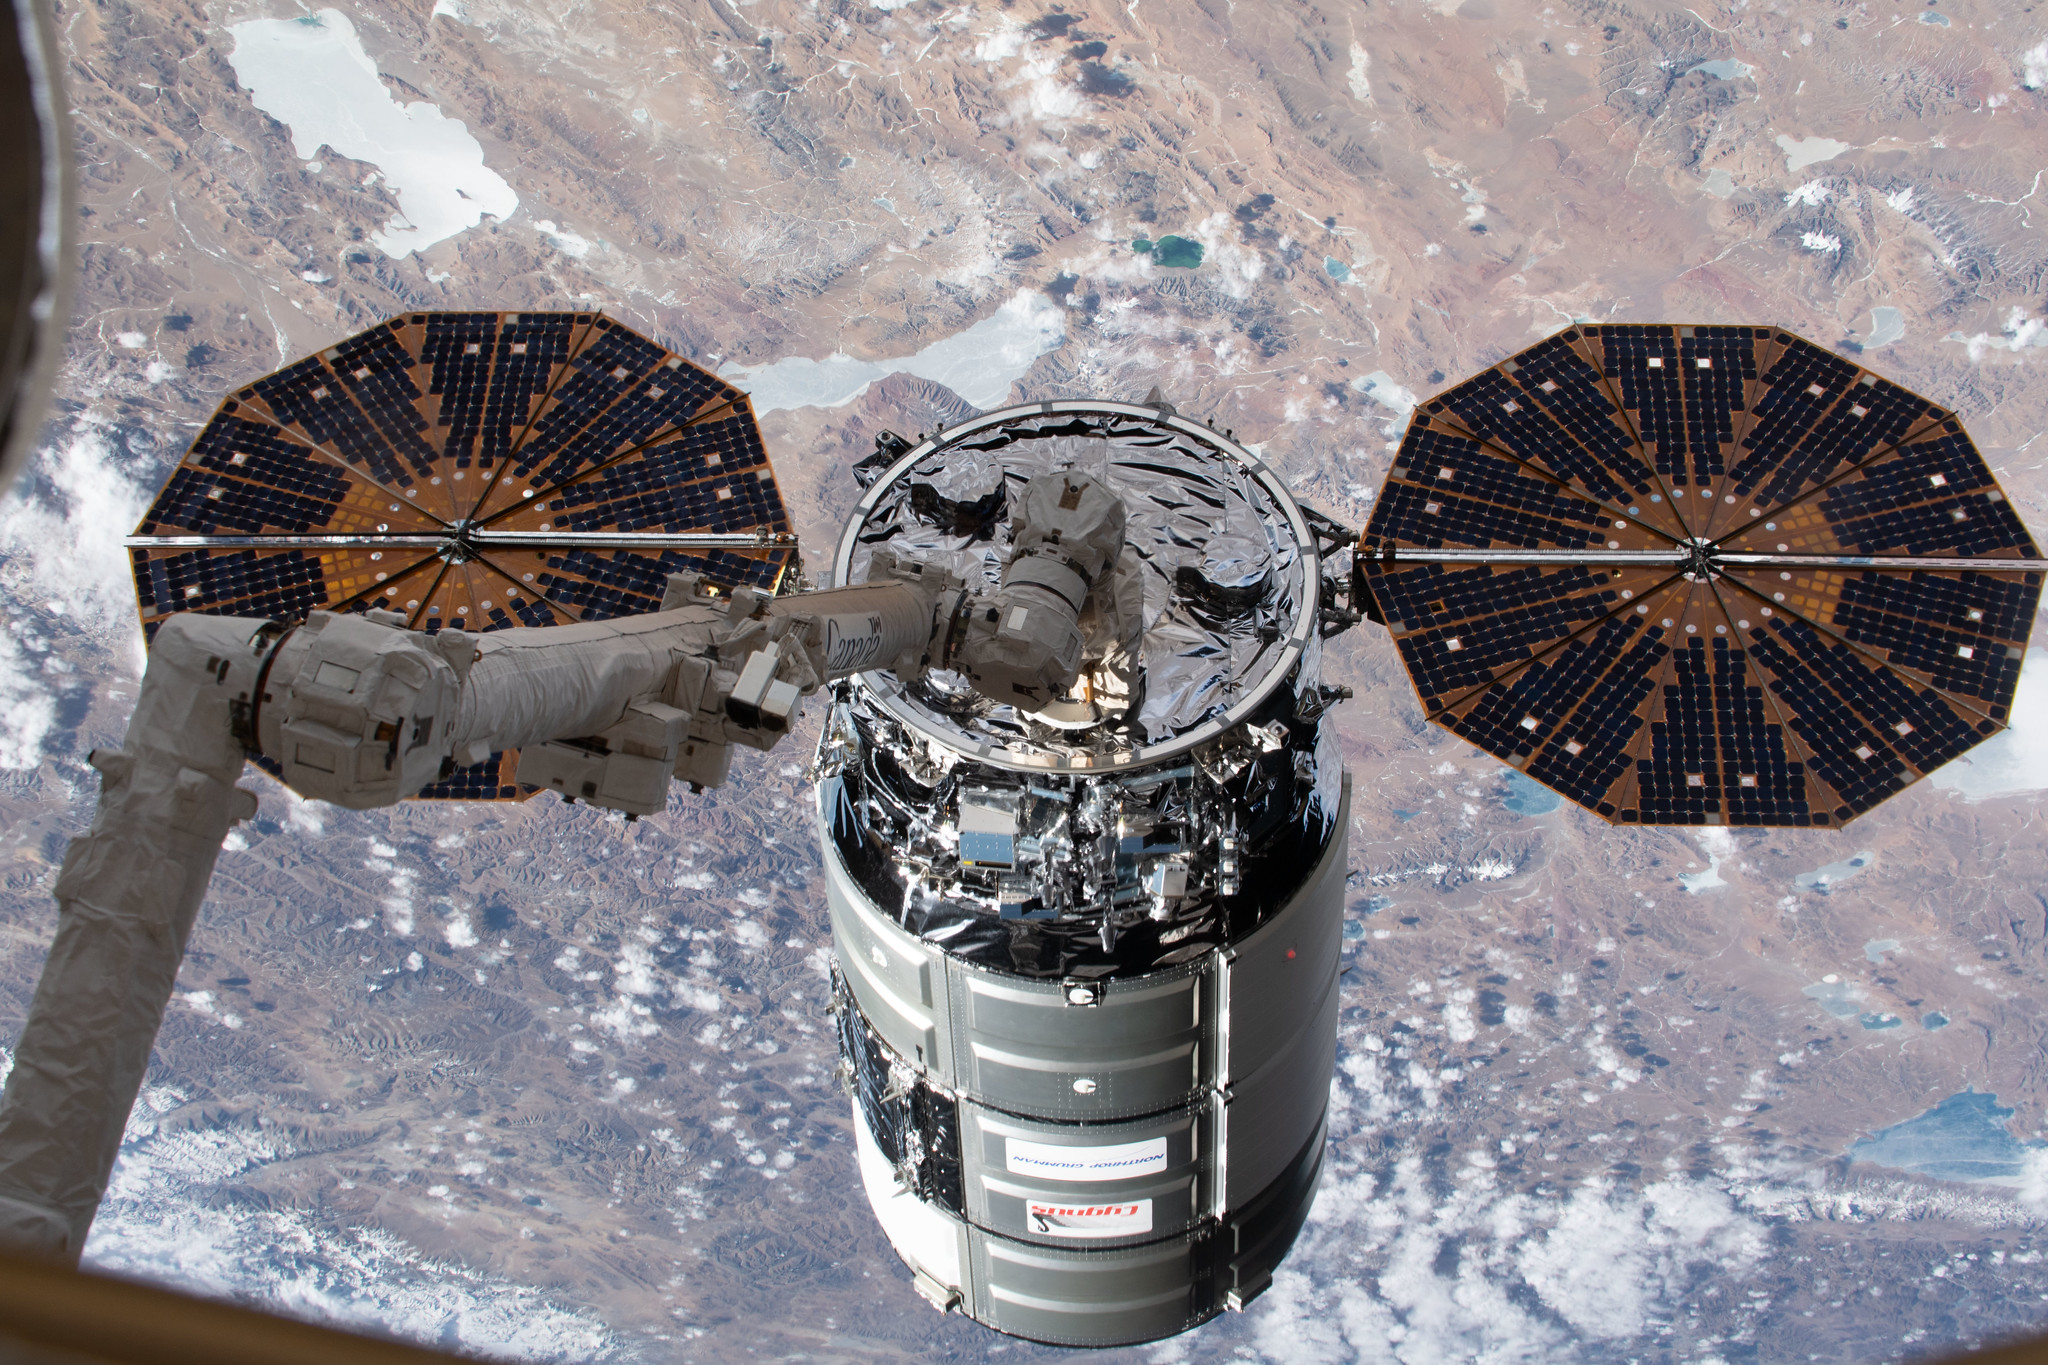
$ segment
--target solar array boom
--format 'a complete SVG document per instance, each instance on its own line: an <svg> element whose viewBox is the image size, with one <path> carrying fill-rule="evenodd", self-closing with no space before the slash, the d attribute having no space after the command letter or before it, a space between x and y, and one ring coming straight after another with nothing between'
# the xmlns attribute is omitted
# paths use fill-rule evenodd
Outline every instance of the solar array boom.
<svg viewBox="0 0 2048 1365"><path fill-rule="evenodd" d="M613 548L617 549L738 550L796 549L797 537L790 532L554 532L481 530L468 532L464 539L479 549ZM124 539L128 548L297 548L406 547L439 551L449 546L452 538L444 534L337 534L219 536L139 535Z"/></svg>
<svg viewBox="0 0 2048 1365"><path fill-rule="evenodd" d="M1583 564L1628 566L1645 565L1684 566L1692 556L1685 550L1644 551L1450 550L1394 550L1388 547L1377 556L1382 563L1491 564ZM1990 560L1944 557L1761 554L1720 554L1716 561L1727 566L1788 566L1822 568L1861 568L1892 570L1966 569L1987 572L2032 573L2048 572L2048 560L2031 558Z"/></svg>

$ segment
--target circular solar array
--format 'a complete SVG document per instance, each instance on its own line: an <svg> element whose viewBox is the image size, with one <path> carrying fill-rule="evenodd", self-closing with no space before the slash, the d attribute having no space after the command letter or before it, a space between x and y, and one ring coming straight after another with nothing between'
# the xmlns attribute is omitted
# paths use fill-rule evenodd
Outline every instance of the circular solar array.
<svg viewBox="0 0 2048 1365"><path fill-rule="evenodd" d="M1615 823L1837 826L2005 727L2046 563L1954 413L1778 328L1659 325L1576 326L1454 386L1416 409L1359 548L1360 577L1431 719Z"/></svg>
<svg viewBox="0 0 2048 1365"><path fill-rule="evenodd" d="M747 397L708 372L599 313L417 313L397 317L243 387L223 402L150 507L129 543L144 632L180 610L300 621L311 611L394 610L421 631L542 626L655 611L670 573L695 570L724 585L777 589L796 564L795 540ZM426 794L490 798L513 794L506 764L494 758Z"/></svg>

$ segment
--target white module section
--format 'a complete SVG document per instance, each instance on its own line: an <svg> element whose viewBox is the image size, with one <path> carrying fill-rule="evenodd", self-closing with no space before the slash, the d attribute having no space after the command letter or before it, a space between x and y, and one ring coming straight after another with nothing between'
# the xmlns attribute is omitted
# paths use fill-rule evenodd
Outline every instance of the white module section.
<svg viewBox="0 0 2048 1365"><path fill-rule="evenodd" d="M956 1294L963 1286L962 1266L965 1255L965 1225L926 1204L901 1187L890 1164L876 1144L857 1105L853 1111L858 1165L867 1197L890 1242L914 1272L920 1271Z"/></svg>

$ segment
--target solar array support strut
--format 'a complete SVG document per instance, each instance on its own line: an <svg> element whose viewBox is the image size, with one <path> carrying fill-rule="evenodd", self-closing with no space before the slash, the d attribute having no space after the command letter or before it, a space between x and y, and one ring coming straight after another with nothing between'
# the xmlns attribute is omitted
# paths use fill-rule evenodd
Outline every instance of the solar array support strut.
<svg viewBox="0 0 2048 1365"><path fill-rule="evenodd" d="M1684 566L1694 556L1686 549L1636 551L1492 549L1389 549L1360 551L1362 559L1391 564L1502 565L1574 565L1630 567ZM2048 558L1976 558L1925 556L1863 556L1779 553L1741 553L1709 551L1710 563L1730 567L1793 568L1904 571L1960 571L2022 573L2048 573Z"/></svg>

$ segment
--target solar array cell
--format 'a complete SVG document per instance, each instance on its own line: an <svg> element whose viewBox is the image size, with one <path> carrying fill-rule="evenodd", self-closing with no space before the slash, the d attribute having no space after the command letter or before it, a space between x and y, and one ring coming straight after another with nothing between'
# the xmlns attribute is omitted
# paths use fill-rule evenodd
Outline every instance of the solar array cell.
<svg viewBox="0 0 2048 1365"><path fill-rule="evenodd" d="M342 469L315 456L310 447L288 439L274 426L228 415L211 422L195 442L185 463L220 475L244 479L276 491L299 495L328 504L340 504L354 483Z"/></svg>
<svg viewBox="0 0 2048 1365"><path fill-rule="evenodd" d="M1403 442L1396 470L1375 510L1369 534L1395 543L1436 546L1445 544L1580 548L1605 541L1604 527L1612 519L1598 503L1572 494L1554 480L1539 475L1471 438L1451 435L1418 422Z"/></svg>
<svg viewBox="0 0 2048 1365"><path fill-rule="evenodd" d="M419 362L427 371L426 393L436 400L435 426L443 456L459 468L469 468L475 461L478 440L485 420L493 360L498 352L499 315L484 313L429 314L423 326Z"/></svg>
<svg viewBox="0 0 2048 1365"><path fill-rule="evenodd" d="M1433 711L1454 702L1613 613L1657 580L1639 573L1620 575L1586 566L1478 566L1454 568L1431 565L1382 574L1373 588L1424 704Z"/></svg>
<svg viewBox="0 0 2048 1365"><path fill-rule="evenodd" d="M1637 504L1657 490L1655 473L1643 456L1603 376L1578 345L1577 333L1569 331L1487 371L1426 405L1422 414L1445 417L1452 428L1483 440L1505 455L1564 482L1614 508Z"/></svg>
<svg viewBox="0 0 2048 1365"><path fill-rule="evenodd" d="M1734 495L1763 508L1784 504L1904 436L1937 412L1932 404L1798 338L1778 332L1783 350L1762 375L1755 402L1756 419L1731 470Z"/></svg>
<svg viewBox="0 0 2048 1365"><path fill-rule="evenodd" d="M2039 598L2039 576L1962 573L1864 573L1844 576L1831 611L1823 619L1847 642L1947 694L1975 702L1995 719L2004 720L2003 699L2011 697L2018 682L2021 648L2011 641L2024 641Z"/></svg>
<svg viewBox="0 0 2048 1365"><path fill-rule="evenodd" d="M322 356L334 380L350 394L363 418L388 445L392 453L421 475L430 477L443 454L427 433L428 422L417 404L422 396L411 375L413 359L387 325L343 342ZM342 409L335 414L345 431L354 419Z"/></svg>
<svg viewBox="0 0 2048 1365"><path fill-rule="evenodd" d="M1834 483L1818 500L1836 539L1851 553L1980 556L2007 552L2028 553L2031 539L1974 448L1958 429L1942 432L1872 460L1857 478Z"/></svg>
<svg viewBox="0 0 2048 1365"><path fill-rule="evenodd" d="M661 368L642 378L625 395L580 430L561 440L557 449L531 451L532 466L523 463L529 452L522 452L522 463L514 472L540 485L559 485L593 467L684 428L707 405L721 400L702 376Z"/></svg>
<svg viewBox="0 0 2048 1365"><path fill-rule="evenodd" d="M326 524L336 504L319 496L319 488L308 494L232 478L182 465L172 475L145 517L144 525L171 528L195 534L281 532L309 532Z"/></svg>
<svg viewBox="0 0 2048 1365"><path fill-rule="evenodd" d="M1662 480L1671 487L1704 486L1720 478L1739 427L1746 425L1748 390L1757 375L1757 338L1752 328L1721 327L1604 326L1593 339L1599 345L1603 369L1619 390L1621 404Z"/></svg>
<svg viewBox="0 0 2048 1365"><path fill-rule="evenodd" d="M1663 656L1662 631L1653 626L1645 633L1641 619L1632 615L1602 617L1592 629L1576 635L1553 657L1535 661L1497 687L1483 689L1455 711L1454 731L1468 739L1509 756L1507 761L1518 766L1543 754L1546 761L1535 765L1555 786L1594 770L1605 775L1585 791L1596 796L1618 774L1625 743L1639 725L1634 713L1640 697L1617 709L1617 694L1601 694L1605 715L1616 724L1602 724L1596 716L1582 714L1588 677L1605 678L1620 659L1639 653L1633 661L1647 667ZM1575 747L1550 742L1561 734Z"/></svg>
<svg viewBox="0 0 2048 1365"><path fill-rule="evenodd" d="M131 552L139 606L146 638L152 638L163 617L181 611L287 620L303 619L307 612L325 605L330 593L317 555L302 551L263 552L247 550L226 553L205 551L153 552L138 549Z"/></svg>
<svg viewBox="0 0 2048 1365"><path fill-rule="evenodd" d="M642 382L668 358L665 350L600 318L589 343L572 359L568 373L543 405L528 436L513 455L513 474L524 478L559 455L611 409L645 386ZM597 460L616 450L616 443L601 449L584 448Z"/></svg>
<svg viewBox="0 0 2048 1365"><path fill-rule="evenodd" d="M782 569L774 560L746 558L723 551L700 554L669 550L654 554L626 551L576 551L546 557L546 569L536 580L549 601L573 609L578 619L611 619L657 610L669 574L698 571L723 584L772 590Z"/></svg>
<svg viewBox="0 0 2048 1365"><path fill-rule="evenodd" d="M1850 819L1970 746L1979 736L1930 689L1916 692L1903 680L1803 620L1781 616L1752 632L1752 653L1772 679L1771 690L1783 703L1793 729L1803 740L1813 766L1841 802L1833 812L1837 819Z"/></svg>
<svg viewBox="0 0 2048 1365"><path fill-rule="evenodd" d="M474 801L521 800L536 793L536 788L519 786L515 778L517 750L492 753L484 762L465 768L457 768L445 778L421 791L417 799Z"/></svg>
<svg viewBox="0 0 2048 1365"><path fill-rule="evenodd" d="M359 406L349 384L328 367L322 356L313 356L255 382L246 393L268 411L280 425L295 429L308 439L385 486L402 489L431 474L436 455L421 431L425 423L407 402L402 412L388 390L389 380L381 384L352 379L374 406L368 411Z"/></svg>
<svg viewBox="0 0 2048 1365"><path fill-rule="evenodd" d="M1632 744L1643 723L1640 710L1668 648L1663 629L1627 613L1602 620L1596 630L1571 642L1555 661L1528 669L1570 708L1526 759L1524 771L1587 805L1596 807L1625 770ZM1475 726L1468 738L1499 744L1499 735L1485 735ZM1511 704L1506 710L1511 725L1522 729Z"/></svg>
<svg viewBox="0 0 2048 1365"><path fill-rule="evenodd" d="M1668 662L1656 719L1650 723L1648 753L1636 759L1637 809L1644 820L1666 824L1702 824L1709 812L1721 810L1716 735L1715 676L1707 661L1705 642L1694 637L1675 650Z"/></svg>
<svg viewBox="0 0 2048 1365"><path fill-rule="evenodd" d="M587 315L544 313L506 315L497 336L494 363L477 450L478 465L490 472L513 453L525 435L539 399L547 393L577 345L588 333L592 319Z"/></svg>

